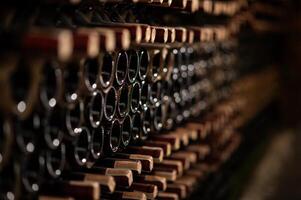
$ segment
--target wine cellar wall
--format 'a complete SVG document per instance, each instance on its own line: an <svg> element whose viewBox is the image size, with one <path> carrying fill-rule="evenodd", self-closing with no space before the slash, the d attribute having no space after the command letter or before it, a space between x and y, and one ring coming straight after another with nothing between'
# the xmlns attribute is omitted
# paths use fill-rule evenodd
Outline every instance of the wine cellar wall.
<svg viewBox="0 0 301 200"><path fill-rule="evenodd" d="M160 199L164 200L197 199L199 186L203 183L209 183L207 178L219 173L248 137L244 133L249 124L275 102L279 89L279 76L274 55L279 51L272 46L278 42L283 16L282 8L287 6L286 1L208 0L42 0L15 1L1 1L0 42L0 97L0 200L27 199L53 200L136 199Z"/></svg>

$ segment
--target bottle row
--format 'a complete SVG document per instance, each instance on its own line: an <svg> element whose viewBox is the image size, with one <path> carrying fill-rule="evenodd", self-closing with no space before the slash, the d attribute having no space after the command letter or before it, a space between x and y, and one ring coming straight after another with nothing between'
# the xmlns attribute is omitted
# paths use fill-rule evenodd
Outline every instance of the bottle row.
<svg viewBox="0 0 301 200"><path fill-rule="evenodd" d="M109 145L102 139L107 136L101 132L94 131L94 135L90 137L89 129L81 128L78 140L64 142L55 150L44 149L38 153L28 154L19 157L15 154L12 162L1 170L0 193L4 199L18 198L21 194L30 199L36 198L41 199L90 199L111 198L132 199L180 199L189 197L199 181L204 181L209 174L217 171L230 157L239 146L242 136L238 131L242 127L263 108L273 100L278 88L277 84L278 76L274 69L266 69L259 73L253 74L234 82L232 96L222 100L210 110L206 111L203 116L187 122L165 134L150 134L147 140L134 143L122 151L113 153L92 163L88 154L96 156L102 146ZM97 143L88 144L90 139L94 140L95 135L98 137L97 141L104 141L101 145ZM119 129L120 124L114 121L114 136ZM78 162L82 163L86 162L86 167L81 167ZM53 173L53 177L49 178L50 173L45 173L45 170ZM60 179L53 179L54 176L60 176ZM262 95L258 95L259 87Z"/></svg>

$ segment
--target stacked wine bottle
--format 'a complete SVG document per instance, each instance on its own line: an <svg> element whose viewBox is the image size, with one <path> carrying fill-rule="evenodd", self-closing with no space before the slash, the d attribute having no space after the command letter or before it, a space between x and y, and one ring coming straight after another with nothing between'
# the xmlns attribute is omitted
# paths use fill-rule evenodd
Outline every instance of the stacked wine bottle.
<svg viewBox="0 0 301 200"><path fill-rule="evenodd" d="M174 0L172 1L108 1L104 2L98 1L30 1L29 5L20 8L15 1L3 5L3 23L1 37L5 37L1 50L0 86L2 92L0 105L1 109L0 152L0 199L121 199L176 199L187 198L199 181L205 180L207 174L215 172L239 145L241 137L237 130L273 99L277 74L272 70L242 79L248 83L245 88L240 88L237 50L239 45L237 38L241 28L248 22L245 12L249 5L244 1L186 1ZM264 94L258 102L255 89L264 85L271 85L260 89ZM251 110L244 108L249 101L253 103ZM193 16L192 23L186 20ZM203 17L207 22L198 22Z"/></svg>

